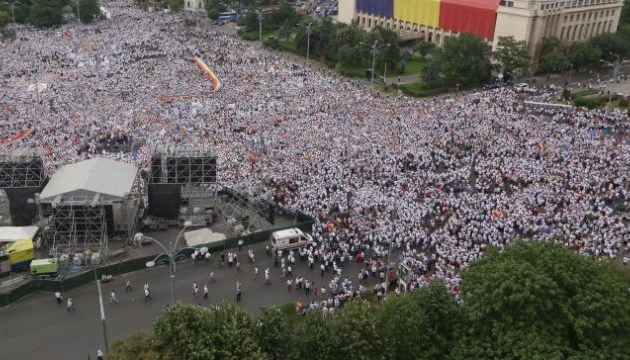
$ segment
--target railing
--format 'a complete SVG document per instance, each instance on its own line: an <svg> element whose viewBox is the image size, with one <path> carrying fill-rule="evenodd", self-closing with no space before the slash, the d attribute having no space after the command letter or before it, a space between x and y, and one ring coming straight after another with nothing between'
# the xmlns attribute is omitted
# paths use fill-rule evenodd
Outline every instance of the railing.
<svg viewBox="0 0 630 360"><path fill-rule="evenodd" d="M40 291L53 292L58 291L62 292L73 289L92 282L103 275L110 275L117 276L123 274L145 269L148 261L154 260L157 254L153 254L145 257L132 259L126 261L90 269L82 272L74 276L63 279L42 279L36 278L26 283L16 287L5 293L0 293L0 306L5 306L14 302L27 295ZM207 247L210 252L214 252L237 247L239 239L243 239L244 245L260 243L268 240L272 232L284 229L296 227L306 232L311 231L314 220L303 213L298 213L296 218L298 222L296 224L277 229L271 229L242 236L225 239L222 243L204 244L196 246L196 248ZM181 253L189 259L193 250L191 249L184 249Z"/></svg>

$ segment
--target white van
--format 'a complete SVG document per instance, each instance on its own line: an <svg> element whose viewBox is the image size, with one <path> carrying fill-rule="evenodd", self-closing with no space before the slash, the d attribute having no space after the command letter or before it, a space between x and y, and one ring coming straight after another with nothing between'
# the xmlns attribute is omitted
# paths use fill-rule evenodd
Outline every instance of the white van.
<svg viewBox="0 0 630 360"><path fill-rule="evenodd" d="M274 252L278 250L285 250L297 248L309 245L313 241L311 235L303 232L303 231L297 228L292 228L290 229L282 230L273 232L270 238L271 247Z"/></svg>

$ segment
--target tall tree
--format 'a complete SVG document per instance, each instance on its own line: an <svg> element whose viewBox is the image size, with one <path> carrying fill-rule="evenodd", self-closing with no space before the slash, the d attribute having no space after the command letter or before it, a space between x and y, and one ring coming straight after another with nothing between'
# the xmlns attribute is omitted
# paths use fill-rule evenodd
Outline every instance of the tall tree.
<svg viewBox="0 0 630 360"><path fill-rule="evenodd" d="M78 0L78 7L76 6L77 2L73 2L75 14L80 14L80 18L79 20L83 23L89 23L93 21L96 16L100 15L100 6L98 0Z"/></svg>
<svg viewBox="0 0 630 360"><path fill-rule="evenodd" d="M568 57L570 61L573 65L575 70L582 67L598 66L600 60L602 56L602 52L600 48L595 46L591 42L583 43L579 42L572 44L568 51Z"/></svg>
<svg viewBox="0 0 630 360"><path fill-rule="evenodd" d="M413 49L421 55L423 59L425 59L427 55L431 53L436 47L435 43L424 41L422 41Z"/></svg>
<svg viewBox="0 0 630 360"><path fill-rule="evenodd" d="M292 342L294 323L287 315L282 313L277 307L271 307L269 308L262 308L256 324L256 332L259 343L262 349L272 360L289 359L298 359L295 349L295 345Z"/></svg>
<svg viewBox="0 0 630 360"><path fill-rule="evenodd" d="M156 350L156 339L152 336L144 332L138 332L123 340L113 342L110 352L107 355L107 360L126 360L130 359L143 360L156 360L160 358L158 353Z"/></svg>
<svg viewBox="0 0 630 360"><path fill-rule="evenodd" d="M377 324L375 320L374 312L367 301L361 300L356 300L346 304L338 314L332 318L333 330L335 337L334 347L336 350L337 358L342 359L372 360L381 359L383 356L384 345L381 338L378 335Z"/></svg>
<svg viewBox="0 0 630 360"><path fill-rule="evenodd" d="M499 66L499 70L502 72L504 79L509 80L513 79L515 76L515 70L520 69L524 72L526 72L529 65L530 58L525 41L518 41L512 36L503 37L503 36L498 39L497 47L493 55Z"/></svg>
<svg viewBox="0 0 630 360"><path fill-rule="evenodd" d="M179 359L202 360L227 359L231 360L240 359L266 359L265 355L260 348L257 342L252 318L246 311L234 304L225 303L211 309L194 307L178 303L167 308L154 325L155 336L159 343L158 349L166 358Z"/></svg>
<svg viewBox="0 0 630 360"><path fill-rule="evenodd" d="M568 358L579 359L619 359L627 357L630 340L626 330L630 327L630 299L628 295L629 280L618 268L607 262L593 262L568 249L550 244L530 243L519 243L500 253L492 250L482 259L472 264L462 277L462 291L463 307L468 317L467 328L461 333L453 354L455 359L487 358L506 359Z"/></svg>
<svg viewBox="0 0 630 360"><path fill-rule="evenodd" d="M611 61L617 61L617 55L623 57L630 54L630 39L615 33L603 33L590 39L589 42L600 49L604 60Z"/></svg>
<svg viewBox="0 0 630 360"><path fill-rule="evenodd" d="M29 23L38 27L49 27L61 24L62 20L62 9L63 3L59 0L33 0L30 10Z"/></svg>
<svg viewBox="0 0 630 360"><path fill-rule="evenodd" d="M329 318L325 318L320 311L311 311L305 315L303 319L296 324L294 331L293 343L294 349L297 353L299 359L313 359L328 360L339 359L337 350L334 346L336 343L336 338L333 332L333 325Z"/></svg>
<svg viewBox="0 0 630 360"><path fill-rule="evenodd" d="M0 10L0 27L4 27L5 26L12 21L10 14L6 11Z"/></svg>
<svg viewBox="0 0 630 360"><path fill-rule="evenodd" d="M460 323L461 315L453 297L442 283L432 282L429 286L402 296L389 298L376 309L376 316L375 320L378 325L379 336L387 346L387 350L383 354L386 359L398 360L411 359L442 359L447 358L457 329Z"/></svg>
<svg viewBox="0 0 630 360"><path fill-rule="evenodd" d="M488 81L491 77L492 66L491 59L491 47L487 44L485 40L478 36L469 34L462 34L457 37L446 37L444 44L442 54L436 61L440 62L443 74L446 81L451 84L470 85L477 85Z"/></svg>

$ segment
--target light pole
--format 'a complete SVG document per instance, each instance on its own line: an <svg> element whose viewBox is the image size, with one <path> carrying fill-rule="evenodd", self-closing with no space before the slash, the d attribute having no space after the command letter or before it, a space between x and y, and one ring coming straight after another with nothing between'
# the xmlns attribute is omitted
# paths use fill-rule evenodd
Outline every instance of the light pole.
<svg viewBox="0 0 630 360"><path fill-rule="evenodd" d="M81 23L80 14L80 0L76 0L77 8L77 15L79 23Z"/></svg>
<svg viewBox="0 0 630 360"><path fill-rule="evenodd" d="M373 57L371 73L371 83L373 86L374 81L375 69L375 58L377 50L377 46L378 40L375 40L373 45L370 46L371 48L372 53Z"/></svg>
<svg viewBox="0 0 630 360"><path fill-rule="evenodd" d="M311 33L312 23L310 23L306 26L307 32L307 53L306 64L307 68L309 66L310 50L310 37Z"/></svg>
<svg viewBox="0 0 630 360"><path fill-rule="evenodd" d="M374 81L375 69L375 58L378 51L377 47L378 45L378 40L375 40L373 45L365 44L370 47L373 57L372 61L371 78L371 83L373 86ZM390 44L385 44L384 47L390 46ZM386 67L385 70L386 72Z"/></svg>
<svg viewBox="0 0 630 360"><path fill-rule="evenodd" d="M387 257L386 264L386 270L385 268L386 274L386 279L385 284L384 297L386 296L389 288L390 274L389 265L390 267L390 260L393 242L393 239L390 238L389 240ZM390 214L390 218L393 224L398 218L398 210L396 206L391 212Z"/></svg>
<svg viewBox="0 0 630 360"><path fill-rule="evenodd" d="M100 279L96 279L99 301L99 305L102 325L103 329L103 333L105 346L105 352L108 353L109 351L109 346L106 327L106 320L103 303L102 294L101 283Z"/></svg>
<svg viewBox="0 0 630 360"><path fill-rule="evenodd" d="M164 253L159 255L152 261L147 262L146 266L151 267L155 266L157 260L163 255L167 255L169 262L170 275L171 283L171 302L174 303L175 301L175 290L176 258L182 250L191 249L190 247L185 247L177 250L177 246L184 233L186 229L192 225L191 221L187 221L184 226L179 233L175 241L175 243L169 242L170 249L167 249L162 243L151 237L146 236L142 236L141 243L145 239L149 240L159 245L164 251Z"/></svg>
<svg viewBox="0 0 630 360"><path fill-rule="evenodd" d="M15 22L14 6L16 2L17 1L13 0L10 4L8 2L4 1L6 2L2 2L7 5L11 5L10 6L12 17L12 21L15 26L16 20ZM18 3L19 5L19 2Z"/></svg>
<svg viewBox="0 0 630 360"><path fill-rule="evenodd" d="M259 23L259 40L261 43L262 45L262 13L259 11L257 11Z"/></svg>
<svg viewBox="0 0 630 360"><path fill-rule="evenodd" d="M570 65L570 70L567 82L565 88L567 90L570 85L572 75L572 71L574 63L573 65L572 61L571 63L566 63Z"/></svg>

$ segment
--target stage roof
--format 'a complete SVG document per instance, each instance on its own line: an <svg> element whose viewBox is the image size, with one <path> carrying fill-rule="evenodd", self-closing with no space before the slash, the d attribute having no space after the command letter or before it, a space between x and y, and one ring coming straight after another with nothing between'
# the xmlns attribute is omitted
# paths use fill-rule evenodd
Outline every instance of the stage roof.
<svg viewBox="0 0 630 360"><path fill-rule="evenodd" d="M54 201L57 196L61 195L63 201L81 197L92 198L99 193L104 201L109 201L122 199L125 195L131 192L133 184L137 174L138 169L135 165L103 158L95 158L72 164L66 165L60 168L54 173L49 182L40 195L40 201L45 203Z"/></svg>

